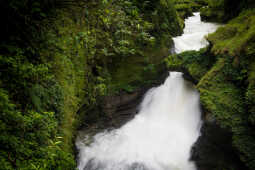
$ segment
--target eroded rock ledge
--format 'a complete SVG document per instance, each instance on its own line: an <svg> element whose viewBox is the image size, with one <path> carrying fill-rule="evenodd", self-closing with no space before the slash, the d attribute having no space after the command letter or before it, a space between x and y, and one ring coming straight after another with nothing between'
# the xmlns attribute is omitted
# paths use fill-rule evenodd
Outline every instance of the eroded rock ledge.
<svg viewBox="0 0 255 170"><path fill-rule="evenodd" d="M231 169L235 170L240 169L246 169L243 164L241 162L236 150L232 147L232 134L228 129L224 129L219 126L216 122L211 120L205 119L203 125L201 129L201 135L198 139L196 143L194 145L191 152L192 152L191 161L195 161L198 170L210 170Z"/></svg>

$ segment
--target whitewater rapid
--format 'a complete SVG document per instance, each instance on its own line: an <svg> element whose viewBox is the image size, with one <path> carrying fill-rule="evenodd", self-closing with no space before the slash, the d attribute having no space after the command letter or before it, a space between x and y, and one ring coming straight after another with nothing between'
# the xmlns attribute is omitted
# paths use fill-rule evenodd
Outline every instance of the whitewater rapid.
<svg viewBox="0 0 255 170"><path fill-rule="evenodd" d="M173 38L175 46L175 51L176 53L180 53L189 50L198 50L208 45L208 41L206 41L205 36L209 34L210 33L215 32L218 27L220 26L219 24L203 22L201 20L200 13L196 12L198 13L192 13L195 15L186 19L185 20L185 24L184 33L180 36L175 37Z"/></svg>
<svg viewBox="0 0 255 170"><path fill-rule="evenodd" d="M200 107L199 94L191 85L184 80L181 72L170 72L168 76L163 84L148 91L140 105L139 112L134 119L128 122L120 128L114 130L101 132L93 136L91 141L90 136L78 136L76 142L76 146L79 152L78 157L78 169L81 170L197 170L194 162L190 161L190 154L192 146L200 135L200 128L202 123ZM207 45L207 43L203 37L210 32L215 31L218 26L213 24L205 23L200 21L199 13L195 13L194 16L185 20L186 27L182 36L174 38L175 46L177 53L188 50L197 50Z"/></svg>
<svg viewBox="0 0 255 170"><path fill-rule="evenodd" d="M146 94L142 103L141 104L139 113L135 117L135 118L120 128L109 132L100 133L93 137L93 141L89 146L85 146L84 142L81 139L76 141L76 145L79 150L79 170L128 170L132 169L137 170L196 170L194 163L189 161L190 153L190 149L192 145L197 139L200 133L201 122L200 117L199 96L198 92L187 85L182 77L182 73L176 72L170 72L169 76L161 86L149 90Z"/></svg>

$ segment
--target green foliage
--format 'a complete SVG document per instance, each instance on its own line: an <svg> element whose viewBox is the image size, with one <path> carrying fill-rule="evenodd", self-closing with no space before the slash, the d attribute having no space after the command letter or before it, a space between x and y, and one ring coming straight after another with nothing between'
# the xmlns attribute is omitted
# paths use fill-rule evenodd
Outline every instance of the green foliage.
<svg viewBox="0 0 255 170"><path fill-rule="evenodd" d="M254 104L255 100L255 66L254 62L250 64L248 72L249 73L248 76L248 80L249 84L246 92L246 97L245 95L247 103L249 112L250 114L248 119L250 123L254 126L255 124L255 102Z"/></svg>
<svg viewBox="0 0 255 170"><path fill-rule="evenodd" d="M175 7L178 12L179 16L183 19L188 18L186 17L192 16L192 10L190 6L186 4L176 4Z"/></svg>
<svg viewBox="0 0 255 170"><path fill-rule="evenodd" d="M7 169L12 169L16 168L23 169L35 169L32 165L38 167L37 169L52 169L67 167L69 169L74 167L74 161L71 154L62 150L60 147L51 149L50 141L55 141L58 135L57 131L58 123L57 119L62 121L62 115L63 99L62 90L58 83L50 72L50 64L39 63L31 60L25 50L14 46L7 46L9 53L10 54L0 55L1 67L1 76L0 94L1 98L0 105L0 111L1 129L2 135L0 140L1 146L1 159L3 166L0 168ZM63 163L66 164L62 167ZM55 162L53 164L49 162Z"/></svg>
<svg viewBox="0 0 255 170"><path fill-rule="evenodd" d="M12 41L19 44L20 46L25 47L28 45L33 48L35 48L34 43L37 42L41 38L44 28L41 24L41 21L45 19L54 18L56 15L56 9L61 9L66 8L76 1L70 0L71 1L48 0L39 0L35 1L31 0L10 0L6 1L0 1L1 11L1 20L3 24L0 32L1 38L1 42L6 41L4 42Z"/></svg>
<svg viewBox="0 0 255 170"><path fill-rule="evenodd" d="M213 43L213 46L212 51L216 54L222 54L226 53L232 56L239 56L243 52L250 54L254 53L254 49L255 39L254 40L255 34L255 14L254 10L245 10L236 18L232 20L226 25L222 27L219 28L216 32L216 33L211 34L208 36L208 40Z"/></svg>
<svg viewBox="0 0 255 170"><path fill-rule="evenodd" d="M183 19L187 18L188 17L193 15L192 12L199 11L199 9L208 4L207 3L205 0L174 0L175 7L177 11L179 16Z"/></svg>
<svg viewBox="0 0 255 170"><path fill-rule="evenodd" d="M74 164L72 157L69 153L64 152L59 146L61 143L57 137L57 124L54 117L54 114L50 112L45 112L41 113L29 111L27 112L21 112L17 110L14 104L10 102L7 92L1 89L0 90L0 115L1 119L0 123L1 135L0 139L1 149L0 159L2 164L1 165L1 169L5 169L5 170L17 168L22 169L56 169L62 167L61 169L69 169L73 168Z"/></svg>
<svg viewBox="0 0 255 170"><path fill-rule="evenodd" d="M177 12L177 17L181 26L181 28L184 28L184 19L193 15L193 12L197 12L198 11L205 6L209 5L207 0L173 0L174 5Z"/></svg>
<svg viewBox="0 0 255 170"><path fill-rule="evenodd" d="M224 71L222 72L225 68L227 71L228 63L225 58L220 58L210 71L206 73L206 75L202 78L197 86L200 92L202 105L204 105L206 109L213 113L213 114L217 119L223 127L230 128L243 124L245 120L242 116L245 112L244 107L244 103L241 102L243 98L241 89L237 88L231 81L232 76L226 75Z"/></svg>
<svg viewBox="0 0 255 170"><path fill-rule="evenodd" d="M167 59L166 57L165 62L168 68L172 70L179 70L183 72L189 73L196 81L199 81L205 74L215 61L215 57L206 51L208 49L204 48L206 49L202 49L199 51L187 51L180 54L174 55L170 55Z"/></svg>
<svg viewBox="0 0 255 170"><path fill-rule="evenodd" d="M255 98L255 90L254 53L255 55L254 46L254 9L248 9L241 12L239 16L233 19L226 25L221 27L214 33L209 35L207 38L210 42L210 47L199 52L185 52L177 55L169 56L166 61L168 68L173 69L179 69L190 74L195 79L198 81L197 87L200 93L200 97L203 108L208 117L213 117L216 122L223 128L229 130L232 134L232 145L238 152L241 161L250 169L255 169L255 144L254 132L255 112L254 104ZM220 8L222 2L218 1L219 4L210 4L218 8Z"/></svg>
<svg viewBox="0 0 255 170"><path fill-rule="evenodd" d="M89 118L88 113L76 114L80 108L92 108L99 105L100 97L122 91L130 92L148 83L147 78L155 77L158 70L157 66L172 44L171 37L180 33L180 25L172 2L168 0L152 1L145 3L128 0L112 1L106 0L84 1L80 0L68 1L51 0L47 1L42 0L34 1L20 1L13 0L6 2L0 2L4 15L2 36L0 43L0 128L2 133L0 138L1 150L0 157L1 169L43 170L47 169L66 170L74 169L76 165L73 152L73 140L76 134L76 129L85 117ZM92 116L96 119L106 116L101 112Z"/></svg>
<svg viewBox="0 0 255 170"><path fill-rule="evenodd" d="M235 17L244 9L248 9L250 8L252 9L255 5L254 1L250 0L208 0L208 6L205 7L201 9L201 16L202 20L212 21L221 22L226 22Z"/></svg>
<svg viewBox="0 0 255 170"><path fill-rule="evenodd" d="M254 144L255 140L254 135L254 129L250 126L250 122L248 122L252 120L253 113L246 110L247 106L247 101L252 95L249 87L247 90L246 95L246 99L241 84L241 80L237 80L236 76L237 72L235 67L234 69L231 61L229 58L225 57L224 58L220 58L210 71L203 77L197 86L200 92L201 97L201 101L206 110L210 112L214 116L218 122L222 127L227 128L231 130L233 134L233 146L237 148L241 154L240 155L240 159L245 162L250 169L254 169L254 158L255 154L254 149L255 145ZM238 76L245 80L245 75L241 76ZM252 109L250 101L248 102L251 109Z"/></svg>
<svg viewBox="0 0 255 170"><path fill-rule="evenodd" d="M201 16L202 20L216 21L219 22L226 22L224 21L231 19L229 18L234 16L231 16L225 12L225 8L226 8L225 4L227 0L208 0L208 6L205 7L201 9ZM233 4L237 5L237 2L233 2ZM236 13L236 10L232 10L235 11Z"/></svg>
<svg viewBox="0 0 255 170"><path fill-rule="evenodd" d="M206 117L213 117L216 122L223 128L226 129L232 133L232 146L236 149L241 161L250 169L255 169L255 144L254 132L255 112L254 104L255 98L255 90L254 53L254 30L253 26L254 20L254 10L249 9L243 11L239 16L230 21L226 25L221 27L214 33L209 35L210 47L199 52L187 52L172 56L169 56L166 61L169 68L179 69L189 73L194 78L198 81L197 87L200 92L200 97Z"/></svg>
<svg viewBox="0 0 255 170"><path fill-rule="evenodd" d="M135 3L139 10L145 15L144 19L154 25L154 29L153 29L152 33L155 37L159 37L163 34L174 36L179 35L182 31L181 26L177 17L176 11L173 4L172 0L159 0L141 1L135 0Z"/></svg>

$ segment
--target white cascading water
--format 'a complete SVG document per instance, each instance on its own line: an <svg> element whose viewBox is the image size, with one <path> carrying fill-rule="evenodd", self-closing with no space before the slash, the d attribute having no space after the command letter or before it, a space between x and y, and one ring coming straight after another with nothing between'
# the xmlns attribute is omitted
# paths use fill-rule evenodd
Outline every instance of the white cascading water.
<svg viewBox="0 0 255 170"><path fill-rule="evenodd" d="M150 89L146 94L140 106L140 110L133 120L130 121L118 129L99 133L93 137L93 142L87 145L88 136L84 137L78 137L76 141L76 145L79 151L79 155L78 169L81 170L196 170L195 164L189 160L191 147L200 135L201 119L201 115L199 103L199 93L193 88L185 82L180 72L171 72L162 86ZM187 50L198 49L206 45L202 40L204 35L211 31L215 30L217 26L199 22L200 18L199 14L195 12L195 16L191 17L185 21L186 27L183 36L175 38L176 52Z"/></svg>
<svg viewBox="0 0 255 170"><path fill-rule="evenodd" d="M77 140L76 144L79 150L79 170L164 170L196 170L194 163L189 161L190 153L190 149L192 145L197 139L199 135L201 122L200 118L199 95L197 91L187 86L180 72L170 72L169 76L161 86L149 90L145 96L139 112L134 119L123 126L119 129L108 132L100 133L94 136L94 141L87 147L81 140Z"/></svg>
<svg viewBox="0 0 255 170"><path fill-rule="evenodd" d="M198 50L208 45L208 43L204 37L208 34L216 31L216 30L219 26L219 25L214 23L210 23L202 22L201 20L200 13L194 13L194 16L190 17L185 20L185 23L184 34L180 36L173 38L175 46L175 51L176 53L180 53L189 50Z"/></svg>

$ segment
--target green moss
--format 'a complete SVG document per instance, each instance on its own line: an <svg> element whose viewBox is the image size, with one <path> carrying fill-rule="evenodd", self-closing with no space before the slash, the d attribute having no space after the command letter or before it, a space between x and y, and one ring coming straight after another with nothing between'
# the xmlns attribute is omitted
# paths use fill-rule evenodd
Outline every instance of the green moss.
<svg viewBox="0 0 255 170"><path fill-rule="evenodd" d="M208 71L199 82L197 86L200 92L201 100L203 106L213 114L217 119L223 127L231 128L238 125L243 123L242 120L242 115L244 112L244 104L240 101L242 101L242 92L239 88L234 86L232 82L227 79L222 71L227 65L224 58L220 58L215 65L211 68L209 72Z"/></svg>
<svg viewBox="0 0 255 170"><path fill-rule="evenodd" d="M208 6L205 7L201 9L201 16L202 20L224 23L238 16L239 13L244 9L251 9L253 8L255 4L254 1L250 0L208 0Z"/></svg>
<svg viewBox="0 0 255 170"><path fill-rule="evenodd" d="M112 75L113 73L112 84L114 89L114 87L117 89L126 88L124 87L131 84L134 82L143 80L142 74L144 70L143 69L146 63L145 62L143 57L141 56L134 56L134 57L126 59L125 61L125 58L122 62L118 63L118 66L114 69Z"/></svg>
<svg viewBox="0 0 255 170"><path fill-rule="evenodd" d="M124 90L129 92L133 91L138 88L142 87L146 85L155 79L158 72L160 72L162 68L159 66L164 58L164 57L168 55L169 51L168 47L171 46L171 41L169 42L170 37L166 38L162 37L162 39L158 42L156 47L147 50L144 54L146 56L131 56L127 58L125 58L121 61L115 66L110 69L110 73L112 76L111 84L109 85L112 92L115 93L121 90Z"/></svg>
<svg viewBox="0 0 255 170"><path fill-rule="evenodd" d="M84 31L84 29L78 28L76 24L71 20L69 16L63 13L54 24L55 30L51 29L48 31L45 38L48 40L45 44L46 48L42 48L40 52L41 56L47 62L51 64L51 70L56 80L60 85L63 97L63 104L61 110L62 117L61 120L61 125L60 129L63 139L65 145L63 149L69 152L72 151L72 140L74 135L75 135L74 131L75 117L77 111L83 102L85 93L82 89L86 87L86 83L85 74L89 72L86 62L87 58L85 54L87 49L82 48L83 42L76 39L80 32ZM59 32L56 35L56 29Z"/></svg>
<svg viewBox="0 0 255 170"><path fill-rule="evenodd" d="M196 86L200 93L200 97L205 113L205 117L210 117L223 128L228 130L232 135L232 145L239 155L241 161L250 169L255 169L255 140L254 136L255 120L255 102L255 73L254 56L255 52L254 17L255 16L254 9L246 9L238 15L239 16L229 21L226 25L221 27L214 33L210 34L207 38L210 42L210 46L206 49L202 50L198 52L192 51L170 56L166 59L166 63L169 69L180 70L190 75L198 82ZM224 6L225 6L227 1L211 1L211 5L209 1L209 7L214 6L215 12L219 11L224 12L216 15L223 15L227 11ZM205 10L210 13L211 11L206 8L202 10ZM238 2L234 1L233 5ZM219 17L217 20L223 18Z"/></svg>
<svg viewBox="0 0 255 170"><path fill-rule="evenodd" d="M200 8L204 5L205 5L202 1L190 0L174 0L175 7L177 11L179 16L183 19L187 18L188 17L193 15L192 12L199 11Z"/></svg>
<svg viewBox="0 0 255 170"><path fill-rule="evenodd" d="M9 170L16 168L24 170L31 169L55 169L60 168L73 169L75 166L74 158L72 154L61 149L62 143L61 138L62 137L58 136L57 130L58 126L54 113L50 112L44 112L26 111L20 112L15 104L10 101L8 92L4 90L0 89L0 116L1 114L0 128L2 133L0 139L1 144L2 146L0 156L0 161L2 165L0 169Z"/></svg>
<svg viewBox="0 0 255 170"><path fill-rule="evenodd" d="M214 119L222 128L227 129L233 134L232 139L232 145L239 153L240 160L242 160L249 169L254 169L255 163L255 154L254 149L255 145L254 130L254 110L255 92L254 79L255 75L254 70L254 51L250 49L253 45L253 36L249 33L253 26L247 23L252 22L253 12L248 10L243 13L237 18L211 35L208 36L211 43L211 47L198 52L192 51L170 56L166 59L166 63L169 69L180 70L192 76L198 82L197 87L200 93L200 99L203 106L206 117L213 117ZM239 38L244 45L241 47L239 43L234 44L234 40L238 40ZM245 21L241 22L244 18L244 16L249 19ZM240 48L239 52L234 50L236 50ZM238 26L234 25L238 23ZM229 40L233 40L226 43Z"/></svg>
<svg viewBox="0 0 255 170"><path fill-rule="evenodd" d="M200 12L202 20L204 20L212 22L220 22L220 23L224 22L224 18L223 20L224 16L225 16L223 11L219 9L210 10L209 7L205 7L201 9Z"/></svg>
<svg viewBox="0 0 255 170"><path fill-rule="evenodd" d="M255 145L254 144L255 140L252 129L249 122L249 118L253 117L251 110L247 112L247 101L244 96L244 91L236 81L235 73L231 71L232 72L226 72L234 65L226 58L219 58L217 62L203 77L198 83L197 87L200 92L200 96L201 102L206 112L214 117L220 126L227 129L233 133L233 137L232 142L234 147L238 149L241 154L239 155L241 160L245 162L250 169L254 169L254 149ZM248 88L248 93L251 92L249 95L253 96L252 92Z"/></svg>
<svg viewBox="0 0 255 170"><path fill-rule="evenodd" d="M249 112L249 116L248 119L250 123L254 126L255 124L255 64L254 62L250 64L248 71L248 87L246 91L246 99L248 107Z"/></svg>
<svg viewBox="0 0 255 170"><path fill-rule="evenodd" d="M184 19L185 18L189 17L187 16L192 16L192 10L190 6L186 4L176 4L175 7L178 12L179 16Z"/></svg>
<svg viewBox="0 0 255 170"><path fill-rule="evenodd" d="M168 54L168 50L172 45L171 37L181 33L181 25L171 0L150 1L147 6L140 2L122 1L96 1L76 1L70 4L65 2L61 3L61 7L50 6L55 10L51 17L41 16L37 17L37 13L31 15L27 9L30 1L13 4L14 1L7 2L10 8L14 8L14 15L10 16L21 25L21 28L12 27L11 33L0 42L0 64L1 68L0 79L0 129L4 131L0 139L0 144L7 147L2 147L0 157L1 169L75 169L75 163L73 146L77 128L82 125L83 120L90 122L96 122L107 116L100 109L100 99L104 96L124 90L131 92L136 88L152 83L152 79L156 78L157 72L163 68L157 67L161 62L162 58ZM22 23L23 17L33 25L27 29L27 24ZM25 5L24 14L19 15ZM31 41L22 40L30 36ZM7 131L12 128L14 133ZM3 21L10 25L9 21ZM31 31L31 37L27 32ZM25 135L28 139L24 140Z"/></svg>
<svg viewBox="0 0 255 170"><path fill-rule="evenodd" d="M225 13L225 1L228 1L226 0L208 0L208 6L205 7L200 10L201 14L201 19L204 20L214 22L225 22L228 18L229 16L230 15Z"/></svg>
<svg viewBox="0 0 255 170"><path fill-rule="evenodd" d="M168 68L172 70L176 70L176 69L186 73L188 73L197 81L199 81L203 75L205 75L208 70L213 64L216 58L206 51L208 49L204 48L206 49L202 49L199 51L187 51L180 54L174 55L170 55L166 60L165 58L165 62Z"/></svg>
<svg viewBox="0 0 255 170"><path fill-rule="evenodd" d="M255 25L255 14L254 10L247 10L243 12L238 16L238 17L232 20L225 26L219 28L215 33L211 34L208 36L208 40L213 44L212 51L216 54L222 54L226 53L232 56L237 56L241 55L242 52L250 53L254 53L254 49Z"/></svg>

